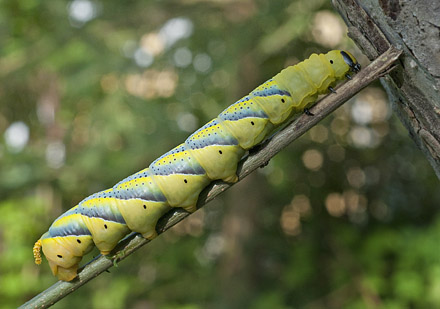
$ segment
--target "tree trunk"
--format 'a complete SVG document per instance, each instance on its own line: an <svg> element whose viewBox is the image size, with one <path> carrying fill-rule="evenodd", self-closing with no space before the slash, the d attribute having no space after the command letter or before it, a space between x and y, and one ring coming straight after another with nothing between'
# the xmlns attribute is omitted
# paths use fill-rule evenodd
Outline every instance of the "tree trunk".
<svg viewBox="0 0 440 309"><path fill-rule="evenodd" d="M333 4L343 17L349 28L349 35L371 60L384 52L392 45L403 51L400 61L400 66L389 75L381 79L383 85L398 116L408 130L412 138L428 159L435 171L436 175L440 179L440 23L440 5L439 1L425 0L333 0Z"/></svg>

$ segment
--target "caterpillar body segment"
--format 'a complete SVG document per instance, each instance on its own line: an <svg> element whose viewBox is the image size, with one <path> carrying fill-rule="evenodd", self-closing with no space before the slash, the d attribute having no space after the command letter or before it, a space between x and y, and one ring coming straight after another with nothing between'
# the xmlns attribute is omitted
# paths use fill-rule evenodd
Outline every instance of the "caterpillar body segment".
<svg viewBox="0 0 440 309"><path fill-rule="evenodd" d="M223 120L216 118L211 121L195 132L186 140L185 145L191 154L202 167L204 169L209 180L220 179L226 182L236 182L237 178L236 171L238 162L246 151L240 146L238 141L232 133L230 128L226 127Z"/></svg>
<svg viewBox="0 0 440 309"><path fill-rule="evenodd" d="M132 200L118 201L118 205L122 215L126 220L128 229L132 231L140 233L145 239L152 239L156 237L157 233L155 229L158 219L171 209L167 202L148 201L140 199L130 199Z"/></svg>
<svg viewBox="0 0 440 309"><path fill-rule="evenodd" d="M330 92L338 81L347 77L349 72L358 72L360 67L355 58L348 52L336 50L326 54L312 55L306 60L294 66L288 67L241 99L227 108L215 118L188 137L186 141L163 155L151 163L149 167L126 178L107 190L93 194L55 220L49 229L36 243L33 249L36 264L41 263L41 249L48 260L52 272L62 280L69 281L76 278L80 259L96 245L102 254L108 254L124 236L131 231L140 233L144 238L151 239L157 235L155 228L158 220L173 207L181 207L190 212L195 211L199 193L213 180L221 179L227 182L237 182L236 172L238 163L247 151L271 135L274 131L296 115L302 113L315 101L318 95Z"/></svg>
<svg viewBox="0 0 440 309"><path fill-rule="evenodd" d="M269 121L274 125L278 125L287 119L291 112L293 104L293 101L290 93L285 89L281 88L281 85L278 84L274 78L264 83L251 92L250 96L252 101L256 103L262 111L264 111L267 116Z"/></svg>
<svg viewBox="0 0 440 309"><path fill-rule="evenodd" d="M129 233L130 231L127 226L125 220L121 214L115 202L114 198L101 198L99 193L95 195L92 195L93 198L85 200L77 206L78 212L81 216L81 218L90 232L94 243L101 253L105 255L109 253L123 237Z"/></svg>
<svg viewBox="0 0 440 309"><path fill-rule="evenodd" d="M76 277L77 270L79 263L84 255L88 253L94 246L92 235L87 229L82 219L82 216L78 214L69 214L75 207L54 221L48 232L41 236L40 241L43 252L47 259L53 274L57 276L60 280L69 281Z"/></svg>
<svg viewBox="0 0 440 309"><path fill-rule="evenodd" d="M145 239L152 239L158 235L155 228L157 222L159 218L171 209L166 198L162 193L157 185L154 181L148 168L147 168L125 179L113 187L113 190L119 198L114 200L129 229L132 231L140 233Z"/></svg>
<svg viewBox="0 0 440 309"><path fill-rule="evenodd" d="M61 237L54 237L45 234L42 238L42 244L43 252L49 263L52 273L57 276L60 280L69 281L73 280L77 275L77 270L82 257L93 249L93 241L91 236L78 235L76 236L72 235ZM78 238L83 243L78 245Z"/></svg>
<svg viewBox="0 0 440 309"><path fill-rule="evenodd" d="M210 181L205 171L197 161L190 153L185 144L181 144L156 160L149 166L152 173L152 177L166 198L168 203L172 207L180 207L190 212L194 212L196 209L197 198L201 191Z"/></svg>
<svg viewBox="0 0 440 309"><path fill-rule="evenodd" d="M246 150L261 142L272 130L274 126L272 124L267 114L262 110L260 105L253 100L251 95L248 95L230 106L221 113L216 120L221 121L225 127L237 140L240 147Z"/></svg>

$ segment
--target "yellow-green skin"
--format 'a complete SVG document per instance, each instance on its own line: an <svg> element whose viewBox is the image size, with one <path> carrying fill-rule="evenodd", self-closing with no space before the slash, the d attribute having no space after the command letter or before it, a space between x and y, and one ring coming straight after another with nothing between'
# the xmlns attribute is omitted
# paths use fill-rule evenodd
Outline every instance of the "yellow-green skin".
<svg viewBox="0 0 440 309"><path fill-rule="evenodd" d="M155 227L158 219L173 207L181 207L190 212L195 211L199 194L211 181L219 179L229 182L237 182L236 170L238 163L247 150L258 144L289 119L302 112L314 102L319 94L324 94L350 71L358 71L360 67L354 57L347 52L337 50L324 54L312 54L310 58L296 65L287 68L226 109L217 117L195 132L183 143L157 159L147 168L123 180L110 189L93 194L59 217L36 244L36 261L40 261L39 250L41 246L53 273L62 280L69 281L77 277L77 268L82 257L96 245L103 255L108 254L125 235L132 231L140 233L147 239L153 239L157 234Z"/></svg>

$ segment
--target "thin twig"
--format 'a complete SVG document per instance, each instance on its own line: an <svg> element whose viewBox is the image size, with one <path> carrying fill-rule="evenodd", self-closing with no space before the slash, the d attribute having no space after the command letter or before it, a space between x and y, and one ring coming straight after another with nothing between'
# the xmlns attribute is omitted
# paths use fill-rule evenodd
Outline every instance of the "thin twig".
<svg viewBox="0 0 440 309"><path fill-rule="evenodd" d="M352 80L341 85L337 90L320 100L310 111L314 116L303 114L258 148L241 161L237 173L239 181L261 166L265 165L269 160L294 140L298 138L353 96L372 82L381 77L402 53L394 48L390 48L367 67L354 76ZM78 277L70 282L59 281L20 307L21 308L47 308L74 291L101 273L112 267L114 260L120 261L149 242L149 241L133 233L119 243L117 247L112 251L111 258L100 255L85 266L79 273ZM215 181L201 192L198 202L199 209L233 185L219 181ZM157 228L159 234L169 229L190 214L178 208L172 210L159 220Z"/></svg>

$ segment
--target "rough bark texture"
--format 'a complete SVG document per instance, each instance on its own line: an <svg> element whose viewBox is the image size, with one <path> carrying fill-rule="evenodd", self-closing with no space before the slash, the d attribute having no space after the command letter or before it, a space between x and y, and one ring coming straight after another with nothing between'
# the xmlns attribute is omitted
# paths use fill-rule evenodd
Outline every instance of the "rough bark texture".
<svg viewBox="0 0 440 309"><path fill-rule="evenodd" d="M414 141L423 152L433 167L438 177L440 178L440 34L440 2L428 0L333 0L333 4L343 17L349 28L350 36L371 60L388 49L390 44L404 51L400 60L400 66L389 75L380 80L387 92L397 114L410 133Z"/></svg>

